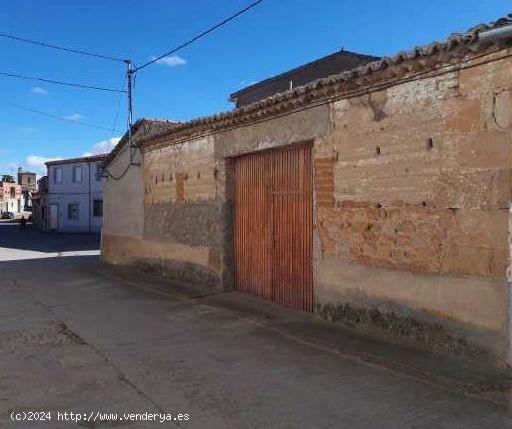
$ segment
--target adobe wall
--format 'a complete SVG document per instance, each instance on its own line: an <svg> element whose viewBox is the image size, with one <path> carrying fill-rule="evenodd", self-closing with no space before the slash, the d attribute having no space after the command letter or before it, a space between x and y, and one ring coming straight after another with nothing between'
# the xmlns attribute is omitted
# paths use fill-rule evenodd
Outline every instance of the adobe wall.
<svg viewBox="0 0 512 429"><path fill-rule="evenodd" d="M509 262L509 207L511 188L511 158L512 60L503 60L410 81L356 97L343 99L228 130L214 132L180 142L165 141L145 149L143 173L143 224L137 240L115 244L116 252L130 254L134 261L171 277L226 289L233 288L231 176L231 158L247 153L307 141L314 141L314 279L316 312L329 320L344 320L414 337L436 348L469 350L476 353L490 353L501 361L507 360L508 340L509 284L507 278Z"/></svg>
<svg viewBox="0 0 512 429"><path fill-rule="evenodd" d="M144 250L139 256L143 263L172 278L195 282L214 287L228 289L233 288L232 243L231 158L247 153L290 144L314 138L326 133L329 128L329 108L325 106L312 110L257 124L187 141L147 150L144 155ZM160 251L150 252L152 247L165 250L165 255Z"/></svg>
<svg viewBox="0 0 512 429"><path fill-rule="evenodd" d="M125 145L117 156L106 169L119 180L108 178L105 182L103 190L103 200L102 251L102 261L113 264L131 264L139 258L142 249L144 217L142 166L143 160L140 150L134 152L133 162L142 164L138 166L132 166L126 170L130 163L130 155L129 146Z"/></svg>
<svg viewBox="0 0 512 429"><path fill-rule="evenodd" d="M403 84L356 98L332 103L333 133L321 149L324 155L316 157L317 217L321 254L316 262L316 302L320 313L329 318L354 319L371 324L373 319L384 325L397 325L415 335L428 337L434 347L447 347L436 343L435 335L445 339L447 334L463 337L504 359L508 343L508 323L509 289L507 279L509 259L508 232L511 185L511 59L506 59L492 63ZM413 319L427 323L426 331L414 332L414 326L406 326ZM448 334L438 327L438 322L449 329ZM465 345L456 342L448 346L456 348Z"/></svg>

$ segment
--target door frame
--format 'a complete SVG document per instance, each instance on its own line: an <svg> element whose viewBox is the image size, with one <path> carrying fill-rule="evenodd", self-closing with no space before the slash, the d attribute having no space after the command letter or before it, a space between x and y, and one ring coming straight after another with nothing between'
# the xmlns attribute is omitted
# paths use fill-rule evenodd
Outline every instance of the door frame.
<svg viewBox="0 0 512 429"><path fill-rule="evenodd" d="M315 253L315 227L316 223L315 196L314 146L315 138L301 140L283 145L250 150L225 157L226 179L226 195L230 202L230 226L229 231L230 235L229 246L229 269L227 275L229 282L226 289L233 291L237 290L235 229L236 209L236 184L235 165L237 160L245 156L261 154L270 152L275 153L284 151L299 147L303 147L308 148L311 152L311 164L310 168L311 186L311 230L312 228L310 267L312 275L311 281L312 293L312 303L313 313L315 310L315 271L314 267Z"/></svg>
<svg viewBox="0 0 512 429"><path fill-rule="evenodd" d="M50 209L48 216L48 230L51 231L58 231L59 225L59 215L58 217L59 209L59 204L57 203L53 203L49 204ZM55 220L56 228L52 230L52 207L56 207L56 215Z"/></svg>

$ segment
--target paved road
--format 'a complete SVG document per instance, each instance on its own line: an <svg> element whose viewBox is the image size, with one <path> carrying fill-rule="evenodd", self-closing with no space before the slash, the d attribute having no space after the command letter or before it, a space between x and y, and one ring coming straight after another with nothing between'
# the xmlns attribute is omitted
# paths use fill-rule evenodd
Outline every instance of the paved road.
<svg viewBox="0 0 512 429"><path fill-rule="evenodd" d="M92 256L99 255L99 251L100 239L99 235L89 234L62 234L42 233L36 230L36 228L29 223L25 230L21 230L20 225L18 221L5 220L0 220L0 261L8 261L47 258L61 256Z"/></svg>
<svg viewBox="0 0 512 429"><path fill-rule="evenodd" d="M286 310L274 312L273 307L236 294L206 295L188 293L162 282L151 282L143 277L102 268L96 256L80 253L97 250L97 239L89 236L52 236L0 223L0 345L0 427L15 428L125 427L130 428L176 427L177 422L56 422L57 411L128 413L139 412L188 414L190 420L179 422L179 426L197 428L512 428L510 412L485 400L465 397L440 387L315 345L286 334L285 326L293 326L303 316ZM52 422L12 422L9 415L29 411L52 412Z"/></svg>

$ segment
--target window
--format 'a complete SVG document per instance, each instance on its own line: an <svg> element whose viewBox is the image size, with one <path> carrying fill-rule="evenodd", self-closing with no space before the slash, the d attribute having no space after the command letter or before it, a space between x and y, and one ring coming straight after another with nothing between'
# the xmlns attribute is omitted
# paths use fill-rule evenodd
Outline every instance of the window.
<svg viewBox="0 0 512 429"><path fill-rule="evenodd" d="M96 180L99 181L100 181L103 176L103 168L101 163L97 163L96 166Z"/></svg>
<svg viewBox="0 0 512 429"><path fill-rule="evenodd" d="M62 183L62 168L58 167L57 167L55 168L54 169L54 182L57 183Z"/></svg>
<svg viewBox="0 0 512 429"><path fill-rule="evenodd" d="M97 199L93 201L93 216L96 217L102 217L103 215L103 200L102 200Z"/></svg>
<svg viewBox="0 0 512 429"><path fill-rule="evenodd" d="M73 168L73 182L78 183L82 182L82 167L80 166L76 166L74 167Z"/></svg>
<svg viewBox="0 0 512 429"><path fill-rule="evenodd" d="M69 204L68 205L68 219L70 220L74 220L78 221L79 219L79 204L77 203L71 203Z"/></svg>

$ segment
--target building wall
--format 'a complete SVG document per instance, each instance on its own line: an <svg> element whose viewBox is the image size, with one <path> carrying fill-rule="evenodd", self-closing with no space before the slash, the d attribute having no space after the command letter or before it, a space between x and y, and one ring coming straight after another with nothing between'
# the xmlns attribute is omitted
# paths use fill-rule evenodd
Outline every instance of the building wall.
<svg viewBox="0 0 512 429"><path fill-rule="evenodd" d="M433 346L443 348L447 333L435 327L440 322L451 332L504 359L508 343L508 320L509 286L507 280L509 257L508 232L511 184L510 81L506 76L512 62L508 59L486 65L408 83L349 100L342 100L332 104L333 133L324 146L325 155L316 159L317 222L320 250L316 264L316 294L318 311L329 318L372 319L372 314L361 310L380 310L376 317L381 323L410 325L403 329L413 334L429 336ZM423 333L415 334L412 318L428 324ZM460 343L451 343L449 347L458 347Z"/></svg>
<svg viewBox="0 0 512 429"><path fill-rule="evenodd" d="M48 214L47 213L48 208L47 193L41 193L33 200L32 217L32 222L40 231L44 231L48 229L47 224L47 218Z"/></svg>
<svg viewBox="0 0 512 429"><path fill-rule="evenodd" d="M143 240L144 222L144 194L142 170L143 159L139 151L135 151L133 162L141 164L140 166L133 165L126 170L130 163L130 154L128 145L125 145L115 159L108 165L107 169L113 176L120 179L107 178L104 187L104 222L102 232L102 260L114 264L125 264L134 263L137 258L143 259L144 244Z"/></svg>
<svg viewBox="0 0 512 429"><path fill-rule="evenodd" d="M100 233L103 221L103 217L93 215L93 206L94 200L103 200L103 193L102 189L105 181L103 177L97 180L96 171L101 161L93 162L77 162L57 164L48 166L48 185L47 208L46 213L50 213L48 206L52 204L58 204L58 232L65 232ZM79 220L69 219L68 214L68 204L79 203ZM73 182L73 167L81 167L82 171L82 180L79 182ZM55 175L54 171L57 167L62 169L62 183L55 182ZM49 229L49 218L47 215L47 221L46 228Z"/></svg>
<svg viewBox="0 0 512 429"><path fill-rule="evenodd" d="M24 203L20 185L14 183L4 182L0 182L0 213L5 212L11 212L18 216L22 211L24 206L23 201Z"/></svg>
<svg viewBox="0 0 512 429"><path fill-rule="evenodd" d="M142 237L134 241L112 243L108 252L129 255L130 262L140 262L173 277L225 288L233 287L231 177L231 158L245 153L313 140L314 172L314 279L316 312L331 320L346 320L412 336L441 349L462 349L507 360L509 333L508 319L509 287L507 272L509 261L509 208L511 189L511 156L512 86L509 74L512 62L507 58L485 64L407 82L355 97L343 99L277 118L176 143L171 141L148 148L144 154L143 182L144 222ZM109 214L113 219L121 211L113 209Z"/></svg>

